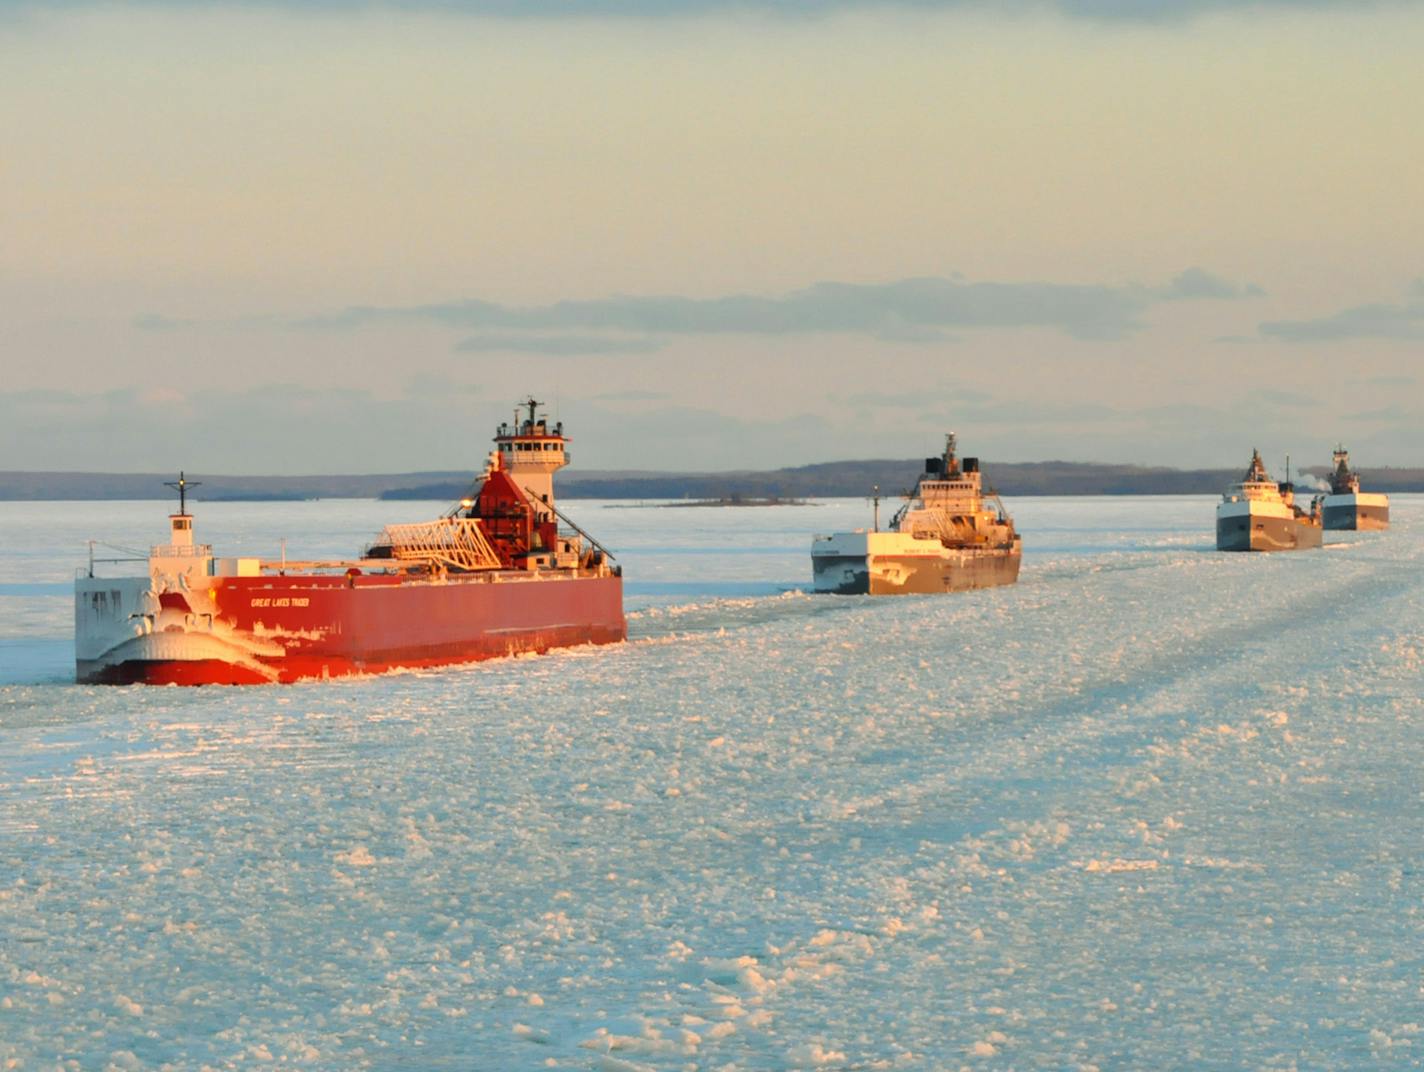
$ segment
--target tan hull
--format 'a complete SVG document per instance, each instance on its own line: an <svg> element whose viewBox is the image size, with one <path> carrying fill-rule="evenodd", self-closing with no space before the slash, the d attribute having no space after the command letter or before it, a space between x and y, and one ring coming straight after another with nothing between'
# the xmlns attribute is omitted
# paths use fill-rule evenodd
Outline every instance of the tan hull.
<svg viewBox="0 0 1424 1072"><path fill-rule="evenodd" d="M1019 551L978 551L945 557L921 557L877 556L871 559L868 573L869 595L922 594L938 594L1011 584L1017 581L1022 557Z"/></svg>

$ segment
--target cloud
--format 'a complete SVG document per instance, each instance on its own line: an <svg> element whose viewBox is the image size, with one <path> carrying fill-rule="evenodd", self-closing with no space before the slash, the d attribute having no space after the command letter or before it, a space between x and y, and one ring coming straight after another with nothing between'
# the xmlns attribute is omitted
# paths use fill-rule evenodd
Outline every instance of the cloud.
<svg viewBox="0 0 1424 1072"><path fill-rule="evenodd" d="M389 322L419 322L492 332L461 344L466 349L517 349L518 331L529 348L558 345L566 337L537 334L549 332L597 331L662 336L738 333L775 336L802 333L849 333L924 341L943 340L942 329L1045 328L1086 339L1120 339L1142 328L1141 317L1152 305L1165 300L1236 298L1253 292L1192 268L1161 288L1039 282L968 282L960 278L923 277L876 284L820 282L800 290L773 296L738 294L709 298L668 295L623 295L591 300L566 300L544 305L515 307L477 299L402 307L359 306L298 321L295 326L310 328L351 328ZM582 339L585 345L608 345L609 339Z"/></svg>
<svg viewBox="0 0 1424 1072"><path fill-rule="evenodd" d="M1266 292L1256 284L1237 285L1196 266L1182 272L1160 291L1160 295L1164 300L1201 299L1232 300L1263 296Z"/></svg>
<svg viewBox="0 0 1424 1072"><path fill-rule="evenodd" d="M573 356L619 354L652 353L662 350L666 344L661 340L650 338L629 338L564 335L527 335L503 333L477 335L459 341L454 347L457 352L476 353L508 352L537 354L549 356Z"/></svg>
<svg viewBox="0 0 1424 1072"><path fill-rule="evenodd" d="M1416 281L1409 289L1406 300L1397 304L1368 304L1348 308L1327 316L1311 319L1261 323L1259 330L1263 336L1300 343L1369 339L1414 340L1424 339L1424 281Z"/></svg>
<svg viewBox="0 0 1424 1072"><path fill-rule="evenodd" d="M1260 326L1263 334L1292 342L1314 342L1372 338L1379 339L1414 340L1424 338L1424 306L1371 304L1350 308L1329 316L1310 320L1266 322Z"/></svg>

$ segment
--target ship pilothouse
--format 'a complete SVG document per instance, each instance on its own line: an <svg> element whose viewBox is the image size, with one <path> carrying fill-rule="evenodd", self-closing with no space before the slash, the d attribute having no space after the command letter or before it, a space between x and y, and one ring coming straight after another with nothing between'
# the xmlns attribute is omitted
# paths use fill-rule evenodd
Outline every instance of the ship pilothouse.
<svg viewBox="0 0 1424 1072"><path fill-rule="evenodd" d="M984 496L978 457L967 457L961 462L957 455L957 436L953 433L947 433L945 453L941 456L925 459L925 470L914 493L892 519L891 528L901 532L946 534L946 524L951 534L957 529L969 534L973 528L971 518L984 510ZM1011 526L1001 503L993 496L997 509L998 523Z"/></svg>
<svg viewBox="0 0 1424 1072"><path fill-rule="evenodd" d="M571 461L562 422L551 423L538 409L544 403L530 396L515 409L513 423L498 425L492 452L478 493L460 503L458 517L479 518L486 534L504 562L522 569L600 567L609 556L608 551L556 507L552 475ZM561 521L567 531L560 531Z"/></svg>
<svg viewBox="0 0 1424 1072"><path fill-rule="evenodd" d="M550 425L546 416L537 412L542 403L531 396L516 409L513 424L500 424L495 437L496 449L500 456L502 466L533 499L553 507L553 473L569 464L571 458L567 450L568 439L563 433L562 422Z"/></svg>

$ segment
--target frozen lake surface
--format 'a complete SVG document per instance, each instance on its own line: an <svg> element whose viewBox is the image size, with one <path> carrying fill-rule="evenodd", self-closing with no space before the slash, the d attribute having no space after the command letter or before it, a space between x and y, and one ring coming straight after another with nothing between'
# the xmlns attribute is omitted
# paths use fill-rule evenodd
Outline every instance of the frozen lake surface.
<svg viewBox="0 0 1424 1072"><path fill-rule="evenodd" d="M1211 498L1021 499L1011 503L1027 548L1018 586L938 599L809 596L809 534L865 524L860 500L781 508L643 509L571 500L569 511L625 563L630 643L437 671L249 690L74 687L70 583L91 535L142 548L163 533L163 503L0 504L0 1068L646 1069L1407 1068L1424 1064L1424 497L1396 495L1389 533L1329 535L1325 551L1269 556L1215 554ZM421 503L198 504L198 536L231 553L349 554L386 522L427 512Z"/></svg>

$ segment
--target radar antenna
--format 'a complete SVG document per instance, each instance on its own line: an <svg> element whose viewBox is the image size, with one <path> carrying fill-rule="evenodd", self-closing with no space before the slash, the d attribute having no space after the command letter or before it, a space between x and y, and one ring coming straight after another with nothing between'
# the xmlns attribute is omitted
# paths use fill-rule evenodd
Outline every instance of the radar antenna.
<svg viewBox="0 0 1424 1072"><path fill-rule="evenodd" d="M179 480L172 482L164 482L166 486L174 489L178 492L180 499L180 509L177 516L186 516L186 492L188 488L200 486L202 482L198 481L187 481L184 472L180 471Z"/></svg>

